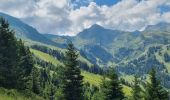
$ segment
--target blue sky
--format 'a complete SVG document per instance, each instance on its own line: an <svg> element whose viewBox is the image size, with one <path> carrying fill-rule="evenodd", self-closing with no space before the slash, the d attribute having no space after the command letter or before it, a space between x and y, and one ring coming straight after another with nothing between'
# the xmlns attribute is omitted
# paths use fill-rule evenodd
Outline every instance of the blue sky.
<svg viewBox="0 0 170 100"><path fill-rule="evenodd" d="M161 13L165 13L170 11L170 5L163 5L159 7L161 8L160 9Z"/></svg>
<svg viewBox="0 0 170 100"><path fill-rule="evenodd" d="M100 6L104 5L111 6L121 1L122 0L72 0L72 2L77 4L75 8L76 9L78 9L82 6L88 6L90 2L94 2L98 5Z"/></svg>
<svg viewBox="0 0 170 100"><path fill-rule="evenodd" d="M47 33L65 35L75 35L85 29L90 27L94 24L97 24L107 28L125 31L133 31L137 30L141 31L145 29L148 25L154 25L159 23L162 22L170 23L170 0L60 0L60 2L57 1L59 0L0 0L0 12L2 12L18 18L22 20L24 22L36 28L39 32L43 33Z"/></svg>
<svg viewBox="0 0 170 100"><path fill-rule="evenodd" d="M99 5L106 5L111 6L121 1L122 0L94 0L94 2L95 2Z"/></svg>
<svg viewBox="0 0 170 100"><path fill-rule="evenodd" d="M112 6L118 3L119 2L121 2L121 0L71 0L74 2L72 3L77 3L76 9L78 9L83 6L88 6L90 2L95 2L97 5L101 6L105 5L110 6ZM160 8L161 13L168 12L170 11L170 5L161 5ZM136 1L140 2L143 0L137 0ZM76 2L77 1L79 2Z"/></svg>
<svg viewBox="0 0 170 100"><path fill-rule="evenodd" d="M95 3L101 6L102 5L106 5L111 6L121 1L122 0L95 0L92 2L97 2Z"/></svg>
<svg viewBox="0 0 170 100"><path fill-rule="evenodd" d="M77 5L80 7L81 6L88 6L89 2L94 2L98 5L102 6L103 5L111 6L121 1L122 0L78 0L80 1L76 0L71 0L75 3L76 1L81 5ZM84 3L83 4L83 2L84 2Z"/></svg>

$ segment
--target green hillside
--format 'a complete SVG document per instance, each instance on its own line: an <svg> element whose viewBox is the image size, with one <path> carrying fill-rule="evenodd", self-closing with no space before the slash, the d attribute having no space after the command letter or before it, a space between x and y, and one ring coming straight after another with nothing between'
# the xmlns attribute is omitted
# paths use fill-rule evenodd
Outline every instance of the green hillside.
<svg viewBox="0 0 170 100"><path fill-rule="evenodd" d="M88 72L82 71L82 75L84 76L84 80L85 82L89 82L91 85L100 86L102 81L102 76L101 75L93 74ZM131 96L132 94L132 88L125 85L123 85L123 90L122 90L125 94L127 96Z"/></svg>
<svg viewBox="0 0 170 100"><path fill-rule="evenodd" d="M39 58L47 62L50 62L56 66L63 65L62 63L53 57L48 54L42 52L34 49L30 49L33 54Z"/></svg>
<svg viewBox="0 0 170 100"><path fill-rule="evenodd" d="M102 76L100 75L95 74L84 71L81 72L81 73L84 77L84 82L87 82L91 84L91 85L100 86L102 81ZM45 61L50 62L56 66L63 65L62 63L53 57L48 54L42 52L34 49L31 49L31 52L36 56ZM127 86L123 86L123 90L126 95L129 96L131 95L131 88Z"/></svg>
<svg viewBox="0 0 170 100"><path fill-rule="evenodd" d="M28 96L25 94L14 89L10 89L10 90L4 88L0 88L0 100L44 100L44 99L34 94L31 95L33 96Z"/></svg>

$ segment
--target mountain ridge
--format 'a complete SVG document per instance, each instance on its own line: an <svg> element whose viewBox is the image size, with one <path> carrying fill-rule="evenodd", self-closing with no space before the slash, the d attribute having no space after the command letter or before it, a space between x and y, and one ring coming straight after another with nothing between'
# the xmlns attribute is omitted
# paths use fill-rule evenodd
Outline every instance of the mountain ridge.
<svg viewBox="0 0 170 100"><path fill-rule="evenodd" d="M59 45L56 43L47 38L43 35L39 33L36 29L31 26L30 26L27 24L26 24L20 20L16 18L6 14L2 13L0 13L0 16L5 18L9 22L10 26L15 32L16 37L21 38L25 41L28 40L39 42L41 43L41 42L43 43L52 45L61 47L63 46Z"/></svg>

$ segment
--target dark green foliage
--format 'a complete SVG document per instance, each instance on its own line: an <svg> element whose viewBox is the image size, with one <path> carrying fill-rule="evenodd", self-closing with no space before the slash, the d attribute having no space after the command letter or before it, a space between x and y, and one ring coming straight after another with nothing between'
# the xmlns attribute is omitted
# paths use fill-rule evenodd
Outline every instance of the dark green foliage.
<svg viewBox="0 0 170 100"><path fill-rule="evenodd" d="M84 82L83 91L84 100L94 100L92 99L96 100L100 100L98 99L102 97L101 96L97 96L97 97L95 96L99 94L99 87L89 84L91 83L86 82L85 84Z"/></svg>
<svg viewBox="0 0 170 100"><path fill-rule="evenodd" d="M134 85L132 87L133 91L132 92L132 99L135 100L141 100L142 98L141 92L142 92L139 82L138 78L139 77L135 76Z"/></svg>
<svg viewBox="0 0 170 100"><path fill-rule="evenodd" d="M64 96L66 100L82 100L83 98L82 91L83 83L82 85L83 80L83 76L81 76L81 72L78 66L78 60L77 62L78 55L75 48L74 47L72 43L69 43L68 46L65 57L65 61L64 63L65 65L63 73L63 81L62 85Z"/></svg>
<svg viewBox="0 0 170 100"><path fill-rule="evenodd" d="M146 92L147 90L146 95L146 100L169 100L168 93L169 95L168 91L167 91L162 87L160 82L156 77L156 72L153 68L150 73L150 83L147 83L147 85Z"/></svg>
<svg viewBox="0 0 170 100"><path fill-rule="evenodd" d="M33 65L33 61L31 55L31 54L28 48L24 46L24 45L21 40L19 41L14 37L14 33L13 31L9 29L9 25L7 21L4 20L6 19L0 18L0 85L1 87L10 88L15 88L21 90L30 90L31 84L31 76L30 76L32 69Z"/></svg>
<svg viewBox="0 0 170 100"><path fill-rule="evenodd" d="M40 79L41 87L45 88L46 86L46 84L50 84L50 76L48 72L47 73L47 69L41 69L41 77L40 75L41 78Z"/></svg>
<svg viewBox="0 0 170 100"><path fill-rule="evenodd" d="M41 90L40 77L40 73L38 68L34 67L32 73L32 91L37 94L41 94L42 91Z"/></svg>
<svg viewBox="0 0 170 100"><path fill-rule="evenodd" d="M40 81L40 85L43 91L42 90L42 95L45 99L49 99L50 98L51 90L51 85L54 85L52 84L51 83L52 80L51 79L50 70L46 69L41 69L40 72L41 70Z"/></svg>
<svg viewBox="0 0 170 100"><path fill-rule="evenodd" d="M55 87L52 85L51 84L50 91L50 98L49 96L50 100L55 100Z"/></svg>
<svg viewBox="0 0 170 100"><path fill-rule="evenodd" d="M17 40L16 39L14 36L14 32L9 29L9 24L4 20L6 19L0 18L0 85L1 87L10 88L15 88L17 83L16 81L17 77L16 74L16 70L15 68L18 64L19 59L17 58L19 57L18 54Z"/></svg>
<svg viewBox="0 0 170 100"><path fill-rule="evenodd" d="M30 90L31 90L32 87L30 86L32 86L31 81L32 83L32 78L31 74L33 66L34 66L34 62L32 56L32 55L28 47L25 47L21 40L18 42L19 46L18 44L19 48L19 54L20 58L19 60L19 64L16 69L17 69L17 73L18 77L17 75L18 79L17 88L23 90L27 90L25 89Z"/></svg>
<svg viewBox="0 0 170 100"><path fill-rule="evenodd" d="M114 69L111 68L109 71L108 77L103 79L102 86L101 84L101 89L103 96L103 100L120 100L124 99L124 95L122 91L122 87L117 75Z"/></svg>

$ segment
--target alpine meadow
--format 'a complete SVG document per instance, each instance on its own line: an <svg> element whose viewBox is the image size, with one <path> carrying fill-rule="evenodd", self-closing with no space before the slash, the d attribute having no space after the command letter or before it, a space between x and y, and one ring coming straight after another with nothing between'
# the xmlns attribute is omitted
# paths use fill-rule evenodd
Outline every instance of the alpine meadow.
<svg viewBox="0 0 170 100"><path fill-rule="evenodd" d="M0 100L170 100L170 0L0 0Z"/></svg>

